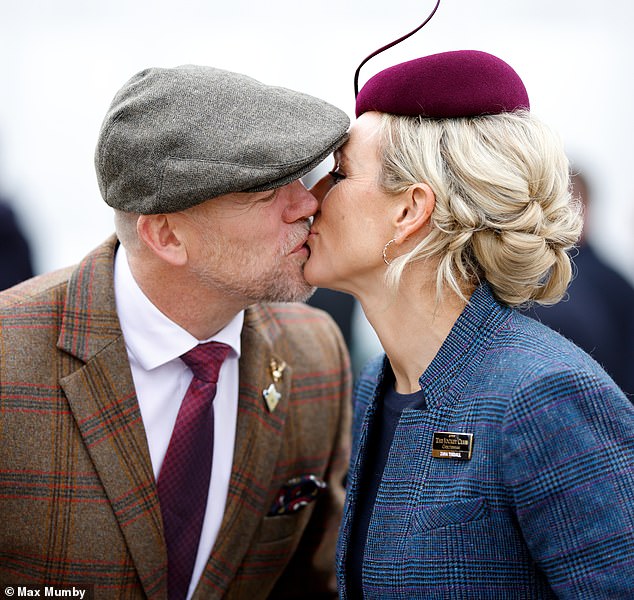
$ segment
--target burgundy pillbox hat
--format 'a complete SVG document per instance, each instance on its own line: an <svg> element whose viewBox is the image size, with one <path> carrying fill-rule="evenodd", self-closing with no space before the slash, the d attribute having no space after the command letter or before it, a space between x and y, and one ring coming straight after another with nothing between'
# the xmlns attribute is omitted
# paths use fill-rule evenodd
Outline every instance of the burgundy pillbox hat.
<svg viewBox="0 0 634 600"><path fill-rule="evenodd" d="M471 50L460 50L431 55L405 62L385 69L368 80L359 93L356 100L356 117L368 111L376 111L407 116L421 116L433 118L452 118L496 114L530 108L527 92L519 76L507 63L488 53Z"/></svg>

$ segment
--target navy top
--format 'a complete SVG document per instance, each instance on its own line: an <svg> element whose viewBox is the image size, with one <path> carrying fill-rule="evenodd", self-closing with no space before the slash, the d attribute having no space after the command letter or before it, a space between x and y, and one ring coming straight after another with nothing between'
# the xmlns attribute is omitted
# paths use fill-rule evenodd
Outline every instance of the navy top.
<svg viewBox="0 0 634 600"><path fill-rule="evenodd" d="M368 454L360 484L359 500L352 527L348 559L349 597L357 599L363 598L362 585L362 566L368 531L377 493L393 440L394 434L402 413L406 409L425 409L424 394L422 390L409 394L400 394L394 390L394 375L389 371L390 380L387 384L383 397L379 399L377 416L372 429L368 446Z"/></svg>

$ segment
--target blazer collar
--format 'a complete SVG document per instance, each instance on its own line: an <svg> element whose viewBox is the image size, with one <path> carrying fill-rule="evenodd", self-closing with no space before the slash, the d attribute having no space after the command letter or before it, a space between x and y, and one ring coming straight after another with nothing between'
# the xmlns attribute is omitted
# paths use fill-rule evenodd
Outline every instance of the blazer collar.
<svg viewBox="0 0 634 600"><path fill-rule="evenodd" d="M60 334L57 347L85 362L94 357L109 344L122 336L116 309L113 281L114 273L114 256L118 240L113 236L87 256L78 266L71 276L69 281Z"/></svg>
<svg viewBox="0 0 634 600"><path fill-rule="evenodd" d="M431 363L421 376L419 382L425 394L427 405L430 409L453 400L454 394L459 392L474 370L483 355L482 351L484 347L491 343L495 331L506 325L514 310L502 305L495 299L489 285L485 283L476 289Z"/></svg>

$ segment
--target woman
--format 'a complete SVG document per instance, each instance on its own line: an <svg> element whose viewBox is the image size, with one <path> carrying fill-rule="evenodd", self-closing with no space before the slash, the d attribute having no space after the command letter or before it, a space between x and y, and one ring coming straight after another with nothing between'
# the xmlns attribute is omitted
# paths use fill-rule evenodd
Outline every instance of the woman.
<svg viewBox="0 0 634 600"><path fill-rule="evenodd" d="M354 445L338 554L339 585L341 598L476 598L634 598L634 408L596 362L567 340L515 309L532 302L553 303L561 299L572 274L568 254L581 230L581 218L568 190L568 163L558 139L531 115L526 90L516 73L504 62L486 53L462 50L423 58L383 70L366 84L357 98L357 118L347 143L335 155L335 169L312 189L320 202L308 242L312 253L304 271L309 283L350 293L360 301L387 354L367 365L356 386Z"/></svg>

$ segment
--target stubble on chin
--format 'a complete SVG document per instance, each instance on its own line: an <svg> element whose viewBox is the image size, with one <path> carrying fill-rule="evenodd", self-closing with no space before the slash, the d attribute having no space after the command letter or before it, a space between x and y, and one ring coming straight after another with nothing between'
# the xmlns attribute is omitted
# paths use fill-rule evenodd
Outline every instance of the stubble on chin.
<svg viewBox="0 0 634 600"><path fill-rule="evenodd" d="M283 252L277 267L279 272L276 281L271 281L270 287L272 294L269 299L263 301L274 302L304 302L310 298L316 290L316 287L307 282L304 275L304 271L308 258L303 258L300 265L292 265L292 268L288 266L288 260L293 262L297 259L292 256L291 252L300 242L304 241L308 231L309 224L299 229L296 236L288 242L288 246Z"/></svg>
<svg viewBox="0 0 634 600"><path fill-rule="evenodd" d="M316 288L307 282L304 276L304 268L308 258L293 254L294 249L305 239L306 229L301 226L274 257L264 257L260 254L254 253L252 245L233 245L227 244L221 249L215 249L198 273L199 279L208 287L234 298L241 298L246 305L261 302L304 302L313 294Z"/></svg>
<svg viewBox="0 0 634 600"><path fill-rule="evenodd" d="M270 297L263 301L274 302L304 302L310 298L314 293L316 288L307 282L304 277L304 272L305 260L299 268L296 274L288 275L285 277L280 276L276 282L272 282L270 289L272 293Z"/></svg>
<svg viewBox="0 0 634 600"><path fill-rule="evenodd" d="M284 302L303 302L312 296L316 288L306 281L303 274L305 261L300 264L289 263L289 257L283 257L276 265L246 264L237 265L222 277L215 273L206 272L204 276L207 285L229 296L236 298L241 297L246 305L257 303Z"/></svg>

